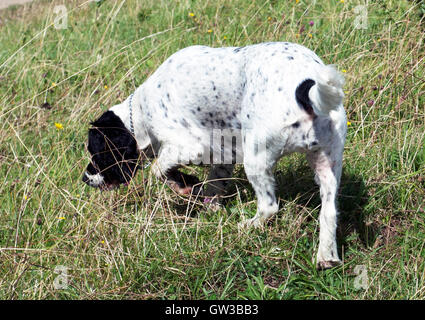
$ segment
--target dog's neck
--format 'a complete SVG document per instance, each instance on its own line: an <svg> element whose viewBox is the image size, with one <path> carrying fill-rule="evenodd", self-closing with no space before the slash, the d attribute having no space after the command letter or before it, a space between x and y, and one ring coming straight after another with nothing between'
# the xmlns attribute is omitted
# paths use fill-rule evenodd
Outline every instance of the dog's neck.
<svg viewBox="0 0 425 320"><path fill-rule="evenodd" d="M133 133L138 145L138 147L140 150L147 147L147 134L141 121L142 117L140 105L139 93L136 89L131 99L131 95L124 101L120 104L113 106L109 110L115 113L121 120L126 128L131 132L130 105L130 100L131 102L132 117L133 125L134 133Z"/></svg>

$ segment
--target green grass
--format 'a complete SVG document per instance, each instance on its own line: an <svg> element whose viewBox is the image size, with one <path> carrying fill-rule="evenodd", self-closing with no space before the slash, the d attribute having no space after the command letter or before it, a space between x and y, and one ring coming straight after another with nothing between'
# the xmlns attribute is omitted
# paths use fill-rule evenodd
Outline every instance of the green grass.
<svg viewBox="0 0 425 320"><path fill-rule="evenodd" d="M36 1L31 4L0 11L0 203L0 299L384 299L425 299L425 146L424 1L369 1L367 8L367 29L354 29L356 1L317 1L237 0L199 1L115 0L95 2L65 1L68 12L68 29L56 30L52 24L56 16L53 7L63 1ZM239 46L266 41L294 41L311 48L327 63L333 63L346 72L346 106L349 122L339 205L341 211L338 240L344 265L322 272L316 271L312 259L317 249L320 200L317 186L312 186L313 176L301 154L281 159L277 169L280 205L279 214L262 230L238 233L237 222L256 213L255 198L241 168L237 168L235 188L224 209L215 213L176 195L153 178L148 169L141 172L129 187L102 193L81 183L81 175L90 158L85 148L88 124L115 103L122 101L138 86L172 53L188 45ZM68 268L68 288L54 289L57 265ZM368 288L355 289L356 265L365 265L368 277ZM200 176L205 177L205 169L192 167ZM63 129L57 129L54 123L62 123Z"/></svg>

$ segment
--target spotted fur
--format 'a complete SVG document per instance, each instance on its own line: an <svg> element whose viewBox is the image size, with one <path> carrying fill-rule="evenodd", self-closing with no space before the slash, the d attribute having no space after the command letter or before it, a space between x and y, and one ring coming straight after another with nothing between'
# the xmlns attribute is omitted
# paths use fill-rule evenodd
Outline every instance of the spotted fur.
<svg viewBox="0 0 425 320"><path fill-rule="evenodd" d="M343 77L331 66L324 65L320 58L312 51L300 45L287 42L274 42L241 47L212 48L205 46L193 46L180 50L171 56L134 92L133 103L134 126L138 152L142 153L149 148L156 157L151 171L159 178L181 193L193 192L194 179L178 173L177 168L183 164L211 164L210 182L203 194L209 197L217 198L224 194L235 163L243 164L247 176L255 191L257 198L257 214L251 219L244 222L241 226L259 226L278 211L278 201L275 194L275 181L273 169L278 159L287 153L300 152L305 154L316 175L316 181L320 186L322 206L319 218L320 224L319 248L316 258L317 265L324 268L339 263L335 236L337 219L336 196L341 174L343 150L346 132L346 116L343 107ZM128 98L124 102L109 109L122 121L128 132L130 126ZM96 187L96 181L103 181L97 176L90 180L96 174L104 174L100 172L88 172L85 176L89 184ZM113 133L127 135L125 130ZM106 137L113 140L109 133L105 132ZM133 176L127 174L126 180Z"/></svg>

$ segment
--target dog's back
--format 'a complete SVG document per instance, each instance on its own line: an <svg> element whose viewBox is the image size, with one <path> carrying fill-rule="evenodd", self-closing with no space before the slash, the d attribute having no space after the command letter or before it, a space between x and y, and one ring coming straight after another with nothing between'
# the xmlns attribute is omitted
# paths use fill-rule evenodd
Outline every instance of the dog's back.
<svg viewBox="0 0 425 320"><path fill-rule="evenodd" d="M146 126L159 141L167 141L179 146L182 140L191 145L210 145L211 129L247 130L255 127L259 135L279 134L286 128L308 116L296 96L297 88L304 80L309 79L312 83L305 92L299 91L303 99L308 101L313 98L312 108L321 115L326 115L333 107L327 110L322 102L326 99L320 99L318 88L319 83L325 84L327 80L323 80L329 70L315 53L301 45L285 42L273 42L241 47L212 48L205 46L192 46L181 50L170 56L149 78L140 88L141 104ZM338 87L338 94L343 91Z"/></svg>

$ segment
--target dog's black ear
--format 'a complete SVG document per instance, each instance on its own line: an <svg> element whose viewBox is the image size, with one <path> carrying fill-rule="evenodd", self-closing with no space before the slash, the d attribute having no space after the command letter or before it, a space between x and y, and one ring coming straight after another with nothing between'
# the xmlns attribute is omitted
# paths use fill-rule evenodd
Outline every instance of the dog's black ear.
<svg viewBox="0 0 425 320"><path fill-rule="evenodd" d="M96 127L110 127L117 124L117 123L121 124L122 123L120 119L111 111L109 111L109 110L104 113L97 119L89 123L93 126Z"/></svg>
<svg viewBox="0 0 425 320"><path fill-rule="evenodd" d="M93 127L89 129L89 138L88 149L92 156L92 160L102 174L106 184L126 183L133 177L139 167L138 163L139 153L137 146L137 142L134 137L126 127L120 118L113 111L107 111L96 120L90 123Z"/></svg>
<svg viewBox="0 0 425 320"><path fill-rule="evenodd" d="M94 127L97 127L100 123L101 121L98 120L102 119L102 116L100 117L99 118L95 120L90 122L90 125Z"/></svg>

